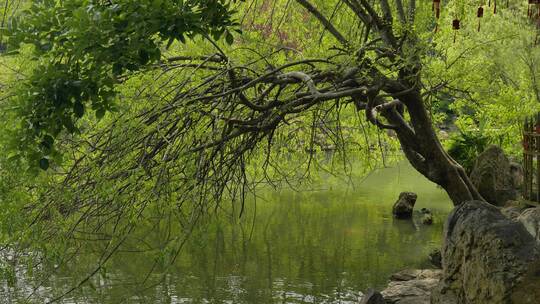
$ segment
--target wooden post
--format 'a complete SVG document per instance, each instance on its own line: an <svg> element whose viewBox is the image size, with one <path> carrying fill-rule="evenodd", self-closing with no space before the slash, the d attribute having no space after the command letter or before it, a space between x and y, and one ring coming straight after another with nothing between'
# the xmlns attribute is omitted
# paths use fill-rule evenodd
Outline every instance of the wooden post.
<svg viewBox="0 0 540 304"><path fill-rule="evenodd" d="M530 200L534 200L533 194L534 192L534 175L533 168L534 156L532 152L535 151L536 141L535 142L534 129L534 119L532 116L529 122L528 131L529 143L528 150L527 148L528 159L529 181L528 179L529 186L528 184L529 190L529 198Z"/></svg>
<svg viewBox="0 0 540 304"><path fill-rule="evenodd" d="M535 154L534 156L536 160L536 171L535 178L536 190L535 201L540 201L540 138L538 133L537 132L538 129L537 126L540 126L540 113L538 113L536 117L536 120L534 128L535 140Z"/></svg>
<svg viewBox="0 0 540 304"><path fill-rule="evenodd" d="M523 146L524 152L524 168L525 174L524 187L525 189L524 194L524 198L529 200L533 200L533 181L534 177L533 172L533 155L532 151L535 151L534 128L534 121L533 117L530 117L525 120L524 133L524 142Z"/></svg>
<svg viewBox="0 0 540 304"><path fill-rule="evenodd" d="M528 170L527 165L528 157L527 153L528 141L528 137L527 133L528 127L528 118L525 118L525 121L523 127L523 137L522 139L523 157L524 181L522 186L523 188L523 197L528 200L528 193L529 195L528 186Z"/></svg>

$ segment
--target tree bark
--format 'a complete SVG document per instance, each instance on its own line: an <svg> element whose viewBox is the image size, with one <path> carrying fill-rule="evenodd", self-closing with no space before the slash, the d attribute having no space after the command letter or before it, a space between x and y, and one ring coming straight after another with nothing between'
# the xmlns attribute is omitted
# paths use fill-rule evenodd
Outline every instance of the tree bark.
<svg viewBox="0 0 540 304"><path fill-rule="evenodd" d="M421 94L417 90L401 97L402 102L405 104L410 115L411 130L407 130L399 120L400 114L393 110L393 112L386 113L385 117L392 123L401 126L396 131L398 138L407 158L414 168L431 181L441 186L448 194L455 206L470 200L484 200L472 183L461 165L451 158L442 146L436 134L429 114L425 107Z"/></svg>

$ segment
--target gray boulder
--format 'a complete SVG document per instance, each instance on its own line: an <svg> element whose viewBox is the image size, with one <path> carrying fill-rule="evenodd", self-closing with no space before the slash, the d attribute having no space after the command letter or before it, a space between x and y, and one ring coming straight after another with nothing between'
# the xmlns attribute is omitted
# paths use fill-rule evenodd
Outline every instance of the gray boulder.
<svg viewBox="0 0 540 304"><path fill-rule="evenodd" d="M395 218L402 219L408 219L412 217L414 206L417 199L417 194L410 192L402 192L393 207L393 214Z"/></svg>
<svg viewBox="0 0 540 304"><path fill-rule="evenodd" d="M506 207L506 206L500 209L500 210L503 215L508 218L512 220L517 221L521 213L521 209L520 211L519 207L511 206Z"/></svg>
<svg viewBox="0 0 540 304"><path fill-rule="evenodd" d="M517 218L518 221L522 223L528 232L534 237L537 242L540 241L540 207L533 208L527 209L520 214Z"/></svg>
<svg viewBox="0 0 540 304"><path fill-rule="evenodd" d="M423 225L431 225L433 222L433 216L430 210L425 208L422 208L421 210L422 216L421 220Z"/></svg>
<svg viewBox="0 0 540 304"><path fill-rule="evenodd" d="M516 182L511 172L510 162L500 147L492 145L479 155L474 164L470 177L471 181L478 190L484 199L490 203L498 206L502 206L509 200L515 200L517 196L517 192L514 185Z"/></svg>
<svg viewBox="0 0 540 304"><path fill-rule="evenodd" d="M521 200L516 200L514 201L507 201L505 205L501 209L502 214L511 219L515 221L518 221L518 219L522 212L524 212L526 209L531 208L525 201Z"/></svg>
<svg viewBox="0 0 540 304"><path fill-rule="evenodd" d="M387 287L381 293L387 303L404 304L429 304L431 291L435 287L436 287L441 277L441 270L429 269L422 270L414 269L408 269L399 272L391 276L391 280Z"/></svg>
<svg viewBox="0 0 540 304"><path fill-rule="evenodd" d="M435 249L431 251L428 256L429 258L430 263L437 268L440 269L442 268L442 258L440 249Z"/></svg>
<svg viewBox="0 0 540 304"><path fill-rule="evenodd" d="M372 289L370 289L363 297L361 301L360 300L360 304L386 304L382 295L378 292Z"/></svg>
<svg viewBox="0 0 540 304"><path fill-rule="evenodd" d="M540 292L537 287L531 290L531 286L540 286L540 276L539 249L534 239L520 222L513 221L502 214L499 209L487 203L479 201L471 201L462 204L453 210L445 223L444 242L442 250L443 276L438 286L432 291L431 298L433 304L519 304L540 303Z"/></svg>
<svg viewBox="0 0 540 304"><path fill-rule="evenodd" d="M432 214L424 214L422 217L421 222L422 220L422 224L426 225L430 225L433 224L433 218Z"/></svg>

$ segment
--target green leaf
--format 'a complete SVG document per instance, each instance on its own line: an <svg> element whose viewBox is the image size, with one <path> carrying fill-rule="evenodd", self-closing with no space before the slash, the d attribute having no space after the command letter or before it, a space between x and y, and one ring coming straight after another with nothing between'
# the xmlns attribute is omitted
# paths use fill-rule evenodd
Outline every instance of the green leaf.
<svg viewBox="0 0 540 304"><path fill-rule="evenodd" d="M50 146L52 146L54 143L54 138L52 136L48 135L46 135L43 140Z"/></svg>
<svg viewBox="0 0 540 304"><path fill-rule="evenodd" d="M234 38L232 34L228 31L227 30L225 38L227 43L230 45L232 45L234 42Z"/></svg>
<svg viewBox="0 0 540 304"><path fill-rule="evenodd" d="M106 112L106 110L102 108L101 108L97 110L96 110L95 114L97 119L99 120L103 118Z"/></svg>
<svg viewBox="0 0 540 304"><path fill-rule="evenodd" d="M14 50L12 51L7 52L1 55L5 56L9 56L16 55L20 54L20 51L16 50Z"/></svg>
<svg viewBox="0 0 540 304"><path fill-rule="evenodd" d="M73 134L74 133L78 130L77 129L74 124L71 118L70 117L67 117L63 118L62 122L65 127L69 133Z"/></svg>
<svg viewBox="0 0 540 304"><path fill-rule="evenodd" d="M139 68L139 66L133 63L130 63L126 64L126 69L130 71L137 71Z"/></svg>
<svg viewBox="0 0 540 304"><path fill-rule="evenodd" d="M174 41L175 40L174 38L170 38L167 43L166 48L168 50Z"/></svg>
<svg viewBox="0 0 540 304"><path fill-rule="evenodd" d="M41 169L45 171L46 170L49 168L49 160L45 158L41 158L39 161L39 165Z"/></svg>
<svg viewBox="0 0 540 304"><path fill-rule="evenodd" d="M123 68L122 64L118 62L113 64L112 71L114 75L121 75L123 71Z"/></svg>
<svg viewBox="0 0 540 304"><path fill-rule="evenodd" d="M81 102L77 101L74 105L73 108L75 115L79 118L83 117L84 113L84 106Z"/></svg>
<svg viewBox="0 0 540 304"><path fill-rule="evenodd" d="M140 49L138 52L139 58L139 63L142 65L144 65L148 63L150 59L149 53L145 50L144 49Z"/></svg>
<svg viewBox="0 0 540 304"><path fill-rule="evenodd" d="M52 136L48 135L47 135L43 137L42 145L47 149L51 149L53 146L54 142L54 138Z"/></svg>

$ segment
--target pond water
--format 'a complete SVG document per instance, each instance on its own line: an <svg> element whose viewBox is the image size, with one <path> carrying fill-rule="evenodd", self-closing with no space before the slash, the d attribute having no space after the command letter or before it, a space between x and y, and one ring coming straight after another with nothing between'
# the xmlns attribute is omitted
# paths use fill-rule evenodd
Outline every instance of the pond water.
<svg viewBox="0 0 540 304"><path fill-rule="evenodd" d="M357 303L360 292L371 287L379 288L384 286L390 274L405 268L428 267L427 253L440 245L444 219L452 207L447 195L408 166L403 163L395 167L375 171L365 179L351 180L354 187L334 181L329 189L297 192L289 190L267 192L257 201L255 222L250 214L254 207L247 205L246 215L234 223L221 219L214 222L194 234L184 248L177 262L157 285L143 289L125 284L107 284L107 280L99 275L92 279L93 284L70 294L60 303ZM430 208L434 215L434 224L430 226L421 225L418 213L413 221L393 220L390 209L401 191L414 191L419 195L415 209ZM132 259L128 257L116 259L108 270L110 277L132 279L145 275L140 269L147 268L150 262L143 259ZM55 290L66 289L77 282L75 270L52 276L40 290L40 294L56 294ZM18 291L4 282L0 290L0 303L14 303L25 295L23 281L15 282Z"/></svg>

